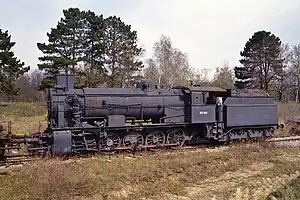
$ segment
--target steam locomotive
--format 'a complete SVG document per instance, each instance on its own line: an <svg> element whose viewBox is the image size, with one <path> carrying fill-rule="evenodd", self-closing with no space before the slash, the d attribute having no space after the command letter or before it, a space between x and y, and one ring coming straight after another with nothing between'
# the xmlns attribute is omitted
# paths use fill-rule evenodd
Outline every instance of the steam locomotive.
<svg viewBox="0 0 300 200"><path fill-rule="evenodd" d="M204 85L195 85L188 87L179 86L168 89L159 89L146 80L141 80L133 88L86 88L78 89L74 88L75 76L71 74L58 74L56 78L56 85L48 91L48 126L44 131L25 136L25 138L16 138L12 141L25 143L30 154L44 154L59 155L82 154L115 150L126 150L165 147L176 147L186 145L198 144L204 141L214 144L235 141L267 138L274 136L276 129L284 127L278 124L277 111L277 105L273 99L263 94L252 94L250 90L225 89ZM1 139L0 144L4 147L8 140Z"/></svg>
<svg viewBox="0 0 300 200"><path fill-rule="evenodd" d="M180 86L169 89L159 89L146 80L141 80L133 88L86 88L74 89L75 76L70 74L58 74L56 78L56 85L48 91L48 128L42 133L37 133L27 137L26 142L29 152L43 152L55 155L78 154L111 150L141 149L148 148L180 146L198 143L204 141L215 143L221 143L239 140L261 139L274 136L275 130L283 126L278 124L277 111L277 105L273 99L263 94L251 94L251 91L225 89L204 85L194 85L190 87L184 87Z"/></svg>

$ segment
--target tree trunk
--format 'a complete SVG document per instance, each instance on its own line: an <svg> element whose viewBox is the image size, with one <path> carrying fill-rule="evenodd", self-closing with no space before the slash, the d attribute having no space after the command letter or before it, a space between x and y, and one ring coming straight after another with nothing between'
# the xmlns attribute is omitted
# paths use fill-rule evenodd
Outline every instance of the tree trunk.
<svg viewBox="0 0 300 200"><path fill-rule="evenodd" d="M297 83L296 95L296 99L295 100L297 104L299 101L299 87Z"/></svg>
<svg viewBox="0 0 300 200"><path fill-rule="evenodd" d="M297 78L297 82L296 91L296 99L295 100L297 104L299 101L299 87L300 83L299 85L300 80L298 76ZM298 69L296 70L298 71ZM300 73L298 73L298 74L299 74Z"/></svg>
<svg viewBox="0 0 300 200"><path fill-rule="evenodd" d="M266 82L265 88L264 88L266 93L268 93L268 84Z"/></svg>
<svg viewBox="0 0 300 200"><path fill-rule="evenodd" d="M279 93L278 100L281 101L282 101L282 95L283 97L282 92L283 91L279 91Z"/></svg>

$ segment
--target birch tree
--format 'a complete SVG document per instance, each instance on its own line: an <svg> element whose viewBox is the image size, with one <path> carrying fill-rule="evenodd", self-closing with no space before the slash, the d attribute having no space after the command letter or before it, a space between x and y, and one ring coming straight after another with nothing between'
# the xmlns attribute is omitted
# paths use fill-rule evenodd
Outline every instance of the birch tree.
<svg viewBox="0 0 300 200"><path fill-rule="evenodd" d="M187 55L178 49L174 48L170 38L163 35L158 42L154 43L154 52L152 58L148 59L146 62L147 67L144 71L144 76L149 79L156 84L161 88L170 88L174 86L181 85L188 85L190 80L193 78L193 73L192 69L189 64L189 61Z"/></svg>

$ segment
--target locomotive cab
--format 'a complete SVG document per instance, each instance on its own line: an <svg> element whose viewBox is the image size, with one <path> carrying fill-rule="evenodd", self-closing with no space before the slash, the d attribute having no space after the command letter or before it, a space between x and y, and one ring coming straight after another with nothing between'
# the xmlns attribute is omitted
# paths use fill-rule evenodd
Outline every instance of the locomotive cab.
<svg viewBox="0 0 300 200"><path fill-rule="evenodd" d="M218 87L206 86L194 86L190 88L192 101L191 102L191 123L214 123L217 121L222 120L222 102L224 102L224 99L229 96L228 90L223 89Z"/></svg>

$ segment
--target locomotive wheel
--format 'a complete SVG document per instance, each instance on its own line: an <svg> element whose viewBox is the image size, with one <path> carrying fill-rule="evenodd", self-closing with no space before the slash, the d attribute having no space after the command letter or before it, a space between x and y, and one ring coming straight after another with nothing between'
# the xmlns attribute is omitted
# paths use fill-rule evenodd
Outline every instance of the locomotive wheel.
<svg viewBox="0 0 300 200"><path fill-rule="evenodd" d="M108 138L102 139L99 141L99 145L100 149L104 148L104 149L108 148L113 149L119 147L121 145L121 141L120 137L116 134L108 134L107 137Z"/></svg>
<svg viewBox="0 0 300 200"><path fill-rule="evenodd" d="M159 131L153 131L155 132L149 133L146 137L146 139L145 144L148 145L161 145L165 143L165 136L163 132Z"/></svg>
<svg viewBox="0 0 300 200"><path fill-rule="evenodd" d="M127 134L126 134L123 140L124 146L128 147L130 146L137 145L135 146L143 145L144 143L144 138L142 134L138 132L132 132Z"/></svg>
<svg viewBox="0 0 300 200"><path fill-rule="evenodd" d="M171 130L167 132L167 143L170 144L180 144L178 145L183 146L185 142L185 134L183 130L181 129L173 129L175 130Z"/></svg>

